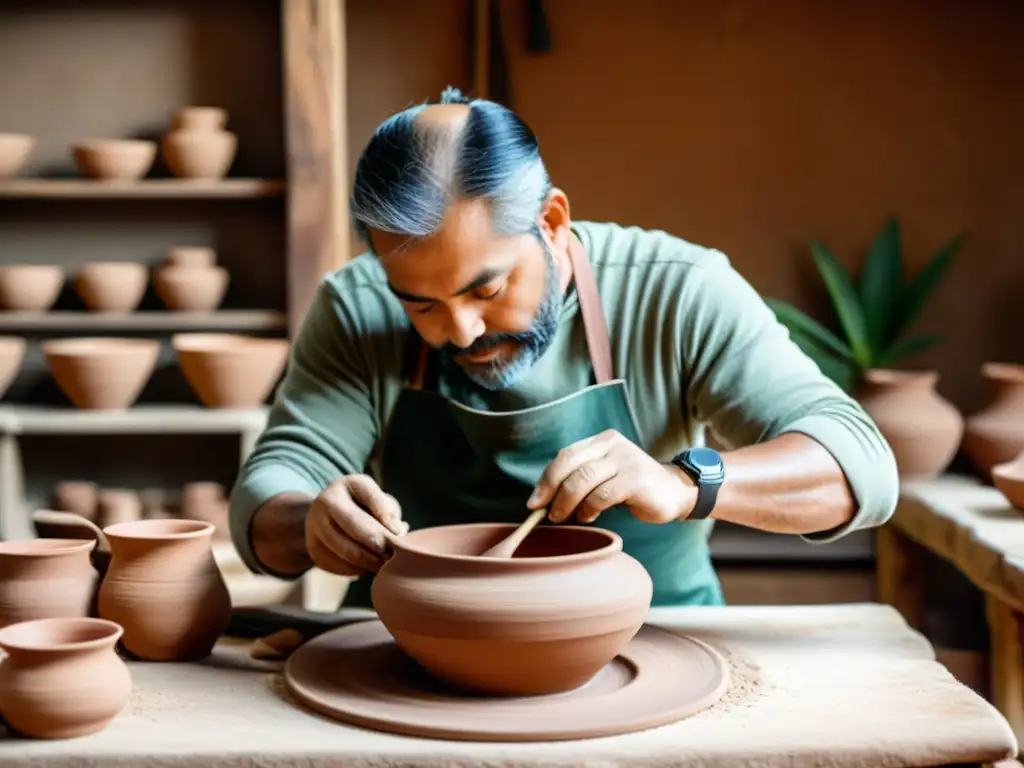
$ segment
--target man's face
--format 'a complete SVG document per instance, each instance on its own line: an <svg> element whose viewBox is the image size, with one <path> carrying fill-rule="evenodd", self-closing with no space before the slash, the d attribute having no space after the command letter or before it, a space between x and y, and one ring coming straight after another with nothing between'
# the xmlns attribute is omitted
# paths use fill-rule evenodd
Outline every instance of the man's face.
<svg viewBox="0 0 1024 768"><path fill-rule="evenodd" d="M502 237L493 235L489 208L481 200L453 204L436 236L409 245L404 237L374 231L371 235L376 252L380 255L392 291L399 298L413 326L426 342L456 362L473 382L495 391L513 385L545 351L556 333L562 298L558 262L549 245L536 234Z"/></svg>

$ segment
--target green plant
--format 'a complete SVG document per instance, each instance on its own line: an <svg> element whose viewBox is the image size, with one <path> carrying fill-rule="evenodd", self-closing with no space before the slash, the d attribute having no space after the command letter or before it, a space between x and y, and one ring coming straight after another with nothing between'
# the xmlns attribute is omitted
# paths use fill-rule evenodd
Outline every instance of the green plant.
<svg viewBox="0 0 1024 768"><path fill-rule="evenodd" d="M946 272L954 256L967 238L964 234L958 235L940 249L915 277L904 281L900 227L896 219L889 219L871 245L859 276L855 279L822 243L813 240L811 246L814 261L826 288L842 332L837 334L788 303L770 298L766 300L781 323L787 327L793 340L818 364L824 374L848 391L852 390L863 372L875 368L888 367L935 344L940 337L932 333L908 338L908 331Z"/></svg>

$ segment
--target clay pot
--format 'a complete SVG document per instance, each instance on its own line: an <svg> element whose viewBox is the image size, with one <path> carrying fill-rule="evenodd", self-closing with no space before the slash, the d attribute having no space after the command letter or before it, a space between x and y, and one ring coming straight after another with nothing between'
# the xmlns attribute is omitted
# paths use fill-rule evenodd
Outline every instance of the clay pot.
<svg viewBox="0 0 1024 768"><path fill-rule="evenodd" d="M963 448L964 452L985 478L989 478L993 466L1013 460L1024 448L1024 365L1000 363L988 363L982 366L982 374L990 383L992 394L988 406L967 419Z"/></svg>
<svg viewBox="0 0 1024 768"><path fill-rule="evenodd" d="M135 310L143 298L148 282L148 273L145 265L136 263L114 262L94 262L83 266L79 271L76 278L76 289L82 300L89 309L100 312L129 312Z"/></svg>
<svg viewBox="0 0 1024 768"><path fill-rule="evenodd" d="M0 666L0 709L9 726L21 735L37 738L58 739L78 737L102 731L127 705L133 687L129 669L114 651L122 630L116 623L93 618L57 618L22 623L0 630L0 648L8 654Z"/></svg>
<svg viewBox="0 0 1024 768"><path fill-rule="evenodd" d="M31 135L11 133L0 133L0 178L9 179L19 175L37 145L37 140Z"/></svg>
<svg viewBox="0 0 1024 768"><path fill-rule="evenodd" d="M65 271L62 267L53 265L9 265L0 267L0 308L12 311L44 311L50 309L57 300L65 280Z"/></svg>
<svg viewBox="0 0 1024 768"><path fill-rule="evenodd" d="M24 621L47 618L89 616L99 577L91 563L91 554L96 545L95 540L66 539L32 539L21 541L0 541L0 627Z"/></svg>
<svg viewBox="0 0 1024 768"><path fill-rule="evenodd" d="M154 271L154 287L158 296L168 309L176 311L210 311L216 309L220 304L228 287L229 277L227 270L222 267L186 267L164 266Z"/></svg>
<svg viewBox="0 0 1024 768"><path fill-rule="evenodd" d="M183 518L202 521L212 525L216 528L215 537L222 538L228 535L228 499L226 489L222 484L214 482L194 482L186 484L182 489L180 514Z"/></svg>
<svg viewBox="0 0 1024 768"><path fill-rule="evenodd" d="M25 354L26 342L24 338L16 337L6 337L0 336L0 398L4 395L20 369Z"/></svg>
<svg viewBox="0 0 1024 768"><path fill-rule="evenodd" d="M202 179L219 179L225 176L237 153L237 135L224 129L227 119L226 110L213 107L191 107L180 110L175 116L172 130L162 137L161 148L164 161L172 174L181 178Z"/></svg>
<svg viewBox="0 0 1024 768"><path fill-rule="evenodd" d="M652 580L639 562L623 552L619 535L593 526L540 526L529 535L511 560L478 556L516 528L512 525L472 524L429 528L410 533L393 541L394 554L374 578L371 599L380 619L405 653L439 679L460 689L498 695L540 695L569 691L585 683L613 659L644 623L652 596Z"/></svg>
<svg viewBox="0 0 1024 768"><path fill-rule="evenodd" d="M179 267L208 268L216 265L216 251L212 248L200 246L178 246L168 250L165 260L165 265L169 267Z"/></svg>
<svg viewBox="0 0 1024 768"><path fill-rule="evenodd" d="M895 456L900 476L905 479L934 477L946 469L956 454L963 432L963 418L953 406L936 392L938 373L934 371L901 371L876 369L865 372L856 398L890 444Z"/></svg>
<svg viewBox="0 0 1024 768"><path fill-rule="evenodd" d="M229 593L211 551L212 526L204 522L185 520L145 520L111 526L104 529L112 550L110 565L99 591L98 610L101 617L117 622L124 627L123 646L139 659L153 661L194 661L208 656L217 640L226 629L231 609Z"/></svg>
<svg viewBox="0 0 1024 768"><path fill-rule="evenodd" d="M264 403L286 366L290 347L288 340L251 337L233 334L177 334L171 338L182 373L201 402L210 408L253 408Z"/></svg>
<svg viewBox="0 0 1024 768"><path fill-rule="evenodd" d="M101 180L117 180L124 181L140 179L148 173L156 157L156 142L144 140L98 139L80 142L73 147L74 160L85 177Z"/></svg>
<svg viewBox="0 0 1024 768"><path fill-rule="evenodd" d="M176 112L172 120L172 129L176 131L189 129L211 131L222 130L226 126L228 115L225 109L218 107L211 107L191 106L182 108Z"/></svg>
<svg viewBox="0 0 1024 768"><path fill-rule="evenodd" d="M991 473L994 485L1007 499L1012 506L1018 509L1024 510L1024 450L1013 459L1013 460L993 466Z"/></svg>
<svg viewBox="0 0 1024 768"><path fill-rule="evenodd" d="M158 341L149 339L78 338L46 341L41 345L50 371L58 385L76 408L91 410L124 410L132 405L151 376L157 362L160 345Z"/></svg>
<svg viewBox="0 0 1024 768"><path fill-rule="evenodd" d="M98 492L98 501L97 522L101 528L122 523L128 523L140 520L143 516L142 500L140 494L132 490L104 488Z"/></svg>
<svg viewBox="0 0 1024 768"><path fill-rule="evenodd" d="M54 489L53 500L54 509L75 513L90 521L97 521L98 488L95 483L87 481L63 481L56 484Z"/></svg>

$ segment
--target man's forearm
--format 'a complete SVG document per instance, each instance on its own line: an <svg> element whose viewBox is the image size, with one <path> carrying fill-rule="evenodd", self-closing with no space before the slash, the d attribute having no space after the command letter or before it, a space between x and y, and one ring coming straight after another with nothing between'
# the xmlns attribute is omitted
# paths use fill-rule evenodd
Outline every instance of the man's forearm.
<svg viewBox="0 0 1024 768"><path fill-rule="evenodd" d="M807 435L796 433L787 433L769 441L722 454L725 467L725 480L718 494L713 518L765 531L790 534L807 534L830 530L848 522L856 514L857 502L838 463L822 445Z"/></svg>
<svg viewBox="0 0 1024 768"><path fill-rule="evenodd" d="M286 493L274 497L266 502L254 515L251 528L251 542L254 554L263 565L284 577L299 577L313 566L305 545L305 519L313 498L303 494Z"/></svg>

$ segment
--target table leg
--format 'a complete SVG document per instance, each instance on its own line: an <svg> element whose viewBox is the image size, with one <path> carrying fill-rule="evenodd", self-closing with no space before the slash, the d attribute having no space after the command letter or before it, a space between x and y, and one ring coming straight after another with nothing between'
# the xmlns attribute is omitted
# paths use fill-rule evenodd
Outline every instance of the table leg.
<svg viewBox="0 0 1024 768"><path fill-rule="evenodd" d="M1024 638L1024 628L1019 614L993 596L986 594L986 615L989 627L990 641L989 678L992 703L1006 719L1020 742L1024 738L1024 672L1021 649Z"/></svg>
<svg viewBox="0 0 1024 768"><path fill-rule="evenodd" d="M876 530L876 566L878 598L880 602L890 605L898 610L910 626L919 631L924 630L923 548L890 523Z"/></svg>

